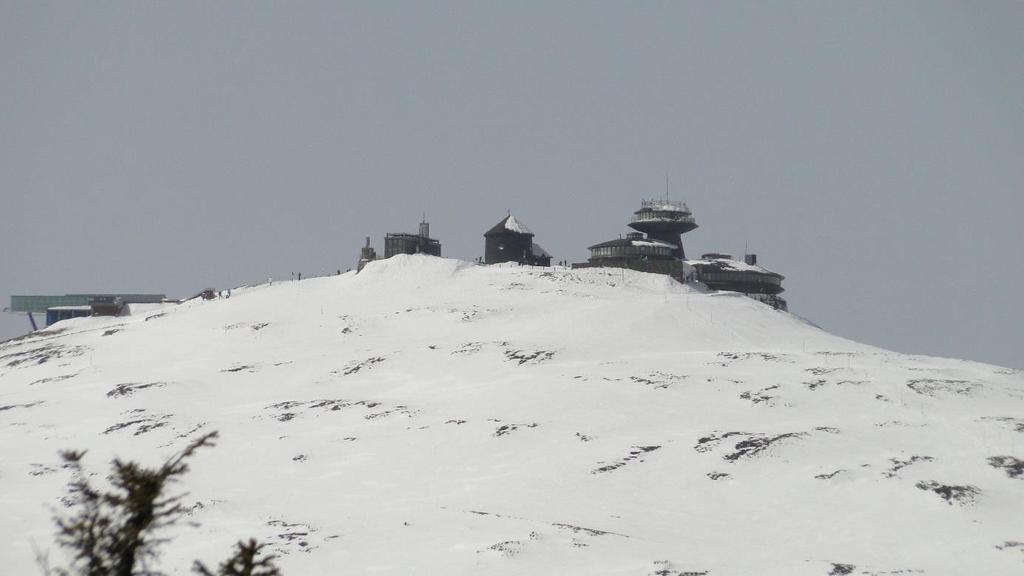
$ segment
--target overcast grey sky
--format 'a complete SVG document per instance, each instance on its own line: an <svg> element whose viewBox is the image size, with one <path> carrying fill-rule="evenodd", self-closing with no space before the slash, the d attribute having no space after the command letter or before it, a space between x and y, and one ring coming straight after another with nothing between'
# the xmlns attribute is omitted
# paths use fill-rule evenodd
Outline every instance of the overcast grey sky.
<svg viewBox="0 0 1024 576"><path fill-rule="evenodd" d="M668 170L673 198L687 201L701 227L683 237L689 255L715 250L742 253L745 241L765 265L784 274L791 310L838 334L899 351L961 357L1022 368L1024 251L1024 2L514 2L0 2L0 296L93 291L156 291L174 295L353 267L364 235L382 252L385 231L414 231L424 210L447 256L471 260L483 254L483 233L510 209L537 234L536 239L558 259L583 261L588 245L618 236L642 198L663 195ZM28 326L25 317L2 315L0 335L15 335Z"/></svg>

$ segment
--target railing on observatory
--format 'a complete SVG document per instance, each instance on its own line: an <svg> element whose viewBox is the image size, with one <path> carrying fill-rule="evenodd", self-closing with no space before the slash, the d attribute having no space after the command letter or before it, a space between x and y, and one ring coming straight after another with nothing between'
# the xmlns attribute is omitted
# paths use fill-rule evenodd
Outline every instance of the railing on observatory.
<svg viewBox="0 0 1024 576"><path fill-rule="evenodd" d="M641 209L634 214L631 219L631 223L646 222L668 222L695 223L695 220L687 206L684 202L664 200L642 200Z"/></svg>

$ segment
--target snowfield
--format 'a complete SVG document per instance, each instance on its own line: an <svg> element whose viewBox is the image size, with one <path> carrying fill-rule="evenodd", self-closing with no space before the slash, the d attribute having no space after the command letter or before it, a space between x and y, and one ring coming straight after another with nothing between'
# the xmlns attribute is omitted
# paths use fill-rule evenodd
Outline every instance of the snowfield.
<svg viewBox="0 0 1024 576"><path fill-rule="evenodd" d="M235 289L231 297L135 311L131 317L74 319L0 346L0 573L37 574L35 551L49 551L52 564L64 554L53 545L52 514L65 512L67 474L58 456L59 449L89 449L84 463L101 481L114 455L156 465L204 432L220 431L218 446L198 452L181 488L189 493L191 523L172 529L159 566L169 574L188 574L193 558L212 564L227 557L232 542L252 536L270 543L285 574L764 575L1024 575L1024 372L974 362L897 354L830 335L797 317L735 294L702 292L662 276L618 270L483 266L426 256L401 256L369 264L362 273Z"/></svg>

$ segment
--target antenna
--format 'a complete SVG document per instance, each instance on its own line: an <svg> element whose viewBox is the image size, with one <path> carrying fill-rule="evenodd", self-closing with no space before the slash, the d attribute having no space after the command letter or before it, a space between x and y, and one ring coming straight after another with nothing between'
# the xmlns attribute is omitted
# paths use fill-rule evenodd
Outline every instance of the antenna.
<svg viewBox="0 0 1024 576"><path fill-rule="evenodd" d="M667 167L666 172L665 189L666 203L668 203L669 199L669 170Z"/></svg>

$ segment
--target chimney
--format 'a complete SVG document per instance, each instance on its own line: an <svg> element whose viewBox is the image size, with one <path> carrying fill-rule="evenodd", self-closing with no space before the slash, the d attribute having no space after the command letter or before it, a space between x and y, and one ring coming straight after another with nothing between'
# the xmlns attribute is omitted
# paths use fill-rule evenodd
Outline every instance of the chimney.
<svg viewBox="0 0 1024 576"><path fill-rule="evenodd" d="M745 257L745 263L749 265L757 265L757 255L755 254L746 254Z"/></svg>
<svg viewBox="0 0 1024 576"><path fill-rule="evenodd" d="M429 223L423 220L419 225L419 236L425 238L429 238Z"/></svg>

